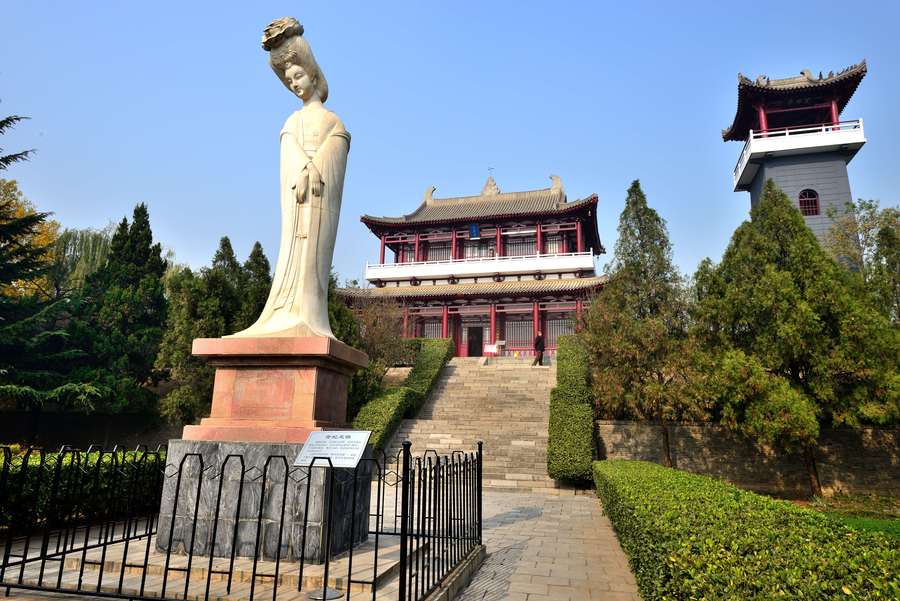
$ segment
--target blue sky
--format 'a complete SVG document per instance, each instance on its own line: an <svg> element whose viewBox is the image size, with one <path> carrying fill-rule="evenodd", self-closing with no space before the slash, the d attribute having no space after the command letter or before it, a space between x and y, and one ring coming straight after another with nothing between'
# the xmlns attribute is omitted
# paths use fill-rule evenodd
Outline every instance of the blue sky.
<svg viewBox="0 0 900 601"><path fill-rule="evenodd" d="M100 227L129 213L137 201L149 204L155 237L195 268L208 263L222 235L229 235L241 259L259 239L274 264L278 233L278 131L298 103L271 72L259 43L263 27L274 18L293 14L301 23L331 86L328 106L342 118L353 137L334 264L343 278L360 277L366 260L377 261L378 241L358 222L361 213L396 215L414 210L427 186L437 186L437 197L479 193L490 168L501 189L511 191L549 186L549 174L560 174L570 199L598 193L600 235L611 253L628 183L639 177L650 202L667 221L678 265L689 275L704 256L718 261L735 227L748 216L749 194L731 191L731 173L741 145L721 142L720 130L731 123L736 104L736 73L789 77L804 68L828 72L868 58L869 72L843 116L865 119L868 142L850 165L852 194L895 206L900 198L900 49L898 4L882 2L625 3L499 2L9 2L3 5L0 42L0 114L23 114L32 118L1 141L5 149L37 148L33 161L9 170L30 199L68 227Z"/></svg>

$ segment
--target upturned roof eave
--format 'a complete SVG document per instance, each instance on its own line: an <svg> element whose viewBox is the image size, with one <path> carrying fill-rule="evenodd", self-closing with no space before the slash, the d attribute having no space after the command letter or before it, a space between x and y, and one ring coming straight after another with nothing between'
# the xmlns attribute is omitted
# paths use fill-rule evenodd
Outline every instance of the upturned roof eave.
<svg viewBox="0 0 900 601"><path fill-rule="evenodd" d="M512 219L520 216L525 217L548 217L562 215L580 211L597 205L598 197L596 193L585 198L566 203L554 210L526 211L498 213L472 217L467 216L422 220L410 220L422 207L424 203L415 212L399 217L380 217L368 215L362 215L359 220L370 228L373 232L377 234L373 227L378 227L388 229L395 229L443 224L470 223L474 221L494 221Z"/></svg>
<svg viewBox="0 0 900 601"><path fill-rule="evenodd" d="M738 72L738 100L736 112L731 125L722 130L723 141L746 141L751 128L742 126L747 111L752 110L748 105L748 96L753 94L778 97L791 95L802 91L819 90L844 86L849 86L846 92L839 99L839 112L842 112L853 96L861 81L867 73L867 62L865 58L860 62L835 75L821 80L802 82L792 85L778 85L778 81L787 81L794 78L787 78L780 80L773 80L775 85L760 85Z"/></svg>
<svg viewBox="0 0 900 601"><path fill-rule="evenodd" d="M500 298L520 295L525 296L561 294L582 292L599 289L608 281L608 276L602 275L588 278L565 280L570 286L564 285L545 290L537 289L528 289L527 285L516 291L515 287L497 285L498 290L490 290L491 284L467 284L443 285L439 287L426 285L414 287L408 286L397 288L386 288L338 289L338 294L347 298L368 299L422 300L444 298L461 298L465 299L480 298ZM466 287L480 286L479 290L466 290ZM391 295L390 290L399 290L401 294ZM559 280L543 280L544 282L553 283L562 282ZM410 288L417 288L413 292ZM372 294L376 290L380 292Z"/></svg>

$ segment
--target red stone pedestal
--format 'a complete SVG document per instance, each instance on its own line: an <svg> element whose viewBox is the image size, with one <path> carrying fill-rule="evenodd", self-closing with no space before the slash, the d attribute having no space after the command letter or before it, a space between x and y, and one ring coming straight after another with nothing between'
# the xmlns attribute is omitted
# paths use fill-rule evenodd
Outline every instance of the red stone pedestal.
<svg viewBox="0 0 900 601"><path fill-rule="evenodd" d="M334 339L321 337L274 337L270 338L232 338L194 339L192 352L216 368L211 414L198 425L185 426L182 438L188 440L253 442L303 443L313 430L346 428L347 387L350 375L369 363L366 354Z"/></svg>

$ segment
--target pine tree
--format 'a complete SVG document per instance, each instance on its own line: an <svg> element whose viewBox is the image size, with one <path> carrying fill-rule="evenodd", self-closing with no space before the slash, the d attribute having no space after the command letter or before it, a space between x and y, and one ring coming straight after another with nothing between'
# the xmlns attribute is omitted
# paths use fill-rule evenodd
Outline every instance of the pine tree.
<svg viewBox="0 0 900 601"><path fill-rule="evenodd" d="M719 266L705 260L695 277L698 302L695 331L715 360L709 392L717 400L722 422L763 442L804 454L813 494L821 493L813 452L821 427L895 423L900 416L900 376L898 372L900 333L873 306L854 278L827 255L784 193L771 180L766 183L760 202L751 210L751 219L737 228Z"/></svg>
<svg viewBox="0 0 900 601"><path fill-rule="evenodd" d="M609 281L591 303L582 335L590 354L599 414L604 418L649 420L659 424L662 433L665 465L672 466L667 422L688 418L703 420L706 416L705 404L699 401L694 389L698 371L691 360L690 341L687 335L687 308L679 274L672 262L672 250L664 220L648 205L638 180L629 187L625 206L620 218L613 261L607 267Z"/></svg>

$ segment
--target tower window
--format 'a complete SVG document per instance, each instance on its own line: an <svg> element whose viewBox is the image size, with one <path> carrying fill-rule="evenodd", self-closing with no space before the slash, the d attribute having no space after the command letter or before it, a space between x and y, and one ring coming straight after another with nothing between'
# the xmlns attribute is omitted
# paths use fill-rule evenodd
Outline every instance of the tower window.
<svg viewBox="0 0 900 601"><path fill-rule="evenodd" d="M820 214L819 203L819 198L817 192L811 189L803 189L799 195L799 205L800 211L803 216L814 216Z"/></svg>

